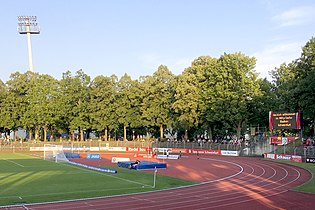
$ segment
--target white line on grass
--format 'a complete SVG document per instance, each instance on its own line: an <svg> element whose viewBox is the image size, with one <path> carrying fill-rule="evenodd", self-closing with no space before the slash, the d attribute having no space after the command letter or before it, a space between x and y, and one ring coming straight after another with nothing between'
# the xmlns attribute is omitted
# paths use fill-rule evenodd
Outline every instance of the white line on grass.
<svg viewBox="0 0 315 210"><path fill-rule="evenodd" d="M120 197L128 195L144 194L148 192L152 192L153 191L148 191L146 192L131 193L125 194L114 195L104 196L99 196L87 198L72 199L64 200L55 201L45 202L41 202L25 204L25 206L40 205L54 204L68 202L86 201L98 199L108 198L115 197ZM0 208L12 208L21 207L21 204L16 204L12 205L0 206ZM136 188L126 188L129 189L138 189ZM4 198L2 197L0 197L0 198ZM31 196L30 194L29 196Z"/></svg>
<svg viewBox="0 0 315 210"><path fill-rule="evenodd" d="M17 165L21 167L25 167L25 166L14 161L7 159L1 158L1 159L12 163Z"/></svg>
<svg viewBox="0 0 315 210"><path fill-rule="evenodd" d="M119 197L131 195L136 195L143 194L154 191L155 192L162 192L160 191L169 192L170 190L179 189L190 188L195 186L204 185L213 182L215 182L227 179L233 178L233 177L238 175L244 171L244 168L240 165L229 161L219 160L208 158L202 158L204 159L218 161L224 162L231 163L239 167L240 167L241 171L237 173L230 176L229 176L215 180L209 181L207 182L203 182L191 185L185 186L176 187L165 189L155 190L143 192L134 193L130 193L118 195L104 196L95 197L87 198L75 199L63 200L48 202L42 202L27 204L25 205L43 205L61 203L68 202L75 201L73 202L80 201L87 201L91 200L98 199L113 197ZM21 205L10 205L8 206L0 206L0 208L3 207L16 207ZM92 170L81 168L77 168L76 166L77 169L82 170L86 170L90 171ZM69 165L67 166L73 167L75 167L71 165ZM149 186L151 188L152 186L150 185L146 185ZM98 172L96 171L92 171L96 173ZM101 174L104 175L106 176L106 174ZM111 176L112 175L107 175L107 176ZM119 177L114 177L117 178Z"/></svg>
<svg viewBox="0 0 315 210"><path fill-rule="evenodd" d="M21 197L26 198L30 197L43 196L60 195L64 195L81 193L98 192L104 192L108 191L123 190L121 189L128 190L139 189L139 187L134 187L130 188L121 188L117 189L117 188L106 189L88 190L83 190L67 192L63 192L49 193L31 194L29 194L21 196L17 195L7 196L0 196L0 199L10 198L14 198L18 197L20 199ZM0 208L2 207L1 205Z"/></svg>
<svg viewBox="0 0 315 210"><path fill-rule="evenodd" d="M62 170L59 170L60 174L59 172L58 175L63 175L61 176L66 175L75 175L84 174L88 174L91 173L87 171L85 172L79 172L71 173L67 173ZM17 177L21 177L28 176L20 172L19 173L15 173L14 176ZM0 176L0 178L8 177L12 175L13 174L9 174L6 176Z"/></svg>

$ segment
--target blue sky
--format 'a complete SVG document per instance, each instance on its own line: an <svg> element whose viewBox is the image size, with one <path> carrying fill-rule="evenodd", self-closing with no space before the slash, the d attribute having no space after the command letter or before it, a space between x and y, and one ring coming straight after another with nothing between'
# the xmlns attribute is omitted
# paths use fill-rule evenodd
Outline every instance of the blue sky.
<svg viewBox="0 0 315 210"><path fill-rule="evenodd" d="M260 77L266 77L270 79L268 72L283 63L288 63L300 56L301 49L310 38L315 35L315 0L309 0L110 0L0 0L1 5L0 12L1 37L0 42L0 79L5 82L9 79L11 73L18 71L24 73L29 67L26 35L20 35L17 31L17 16L24 15L36 16L41 29L41 35L32 35L32 42L34 70L42 74L49 74L60 80L63 72L69 70L74 73L80 69L93 78L99 75L109 76L114 74L120 77L125 73L129 74L133 79L137 79L141 76L150 75L155 72L160 64L165 65L176 75L181 73L196 58L203 55L207 55L217 58L225 52L229 53L240 52L257 58L256 71L260 73Z"/></svg>

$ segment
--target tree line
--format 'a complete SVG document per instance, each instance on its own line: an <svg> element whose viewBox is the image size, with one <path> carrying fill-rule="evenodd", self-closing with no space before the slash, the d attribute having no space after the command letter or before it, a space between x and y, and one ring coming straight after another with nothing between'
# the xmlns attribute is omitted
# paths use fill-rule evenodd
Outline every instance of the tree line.
<svg viewBox="0 0 315 210"><path fill-rule="evenodd" d="M62 78L58 80L49 75L30 72L22 73L16 72L11 74L10 78L6 83L0 82L0 131L8 133L23 127L31 136L45 141L48 133L57 136L64 133L74 136L75 132L79 131L79 140L84 140L84 134L94 131L107 140L111 137L117 138L121 136L124 140L131 139L136 135L151 136L164 138L166 134L177 134L178 138L188 139L206 133L209 139L213 139L215 135L223 135L226 131L235 133L238 138L250 127L257 126L268 129L268 111L303 111L304 121L304 134L314 135L315 125L315 41L312 37L302 49L301 57L288 64L284 64L270 71L272 81L258 78L258 74L255 70L256 58L240 53L225 53L218 58L213 58L209 56L201 56L192 61L191 65L183 70L180 75L175 75L164 65L160 65L153 75L142 76L134 80L127 73L120 78L115 75L107 76L102 75L96 76L93 80L82 70L77 71L74 75L69 71L62 74Z"/></svg>

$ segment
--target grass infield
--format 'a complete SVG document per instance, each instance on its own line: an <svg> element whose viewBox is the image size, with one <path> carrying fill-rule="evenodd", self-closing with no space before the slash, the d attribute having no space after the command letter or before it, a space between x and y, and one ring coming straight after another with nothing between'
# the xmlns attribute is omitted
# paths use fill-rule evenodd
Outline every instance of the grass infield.
<svg viewBox="0 0 315 210"><path fill-rule="evenodd" d="M311 163L299 162L293 162L285 160L280 160L262 159L268 161L272 161L280 163L284 163L290 165L296 166L307 170L312 174L312 178L310 180L303 184L292 189L295 191L300 192L311 193L315 194L315 164Z"/></svg>
<svg viewBox="0 0 315 210"><path fill-rule="evenodd" d="M302 163L295 162L285 161L285 163L296 166L303 168L309 171L312 175L312 179L311 179L307 182L304 184L294 188L295 191L311 193L315 193L315 176L314 178L315 172L315 164L311 163L306 163L302 162Z"/></svg>
<svg viewBox="0 0 315 210"><path fill-rule="evenodd" d="M154 171L148 172L139 171L116 167L109 167L118 171L118 173L114 174L95 171L66 163L56 163L52 161L44 160L29 154L19 153L0 154L0 206L45 202L88 198L126 194L143 192L170 188L194 184L198 183L190 181L164 176L157 174L156 181L156 187L153 189L153 179Z"/></svg>

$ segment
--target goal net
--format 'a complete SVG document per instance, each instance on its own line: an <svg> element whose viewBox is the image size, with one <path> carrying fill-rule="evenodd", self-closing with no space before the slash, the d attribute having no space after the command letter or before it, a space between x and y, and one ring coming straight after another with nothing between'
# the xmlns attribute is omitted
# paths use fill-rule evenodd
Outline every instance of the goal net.
<svg viewBox="0 0 315 210"><path fill-rule="evenodd" d="M52 160L56 162L67 162L69 161L66 157L63 151L63 147L64 146L60 145L44 144L44 160Z"/></svg>

